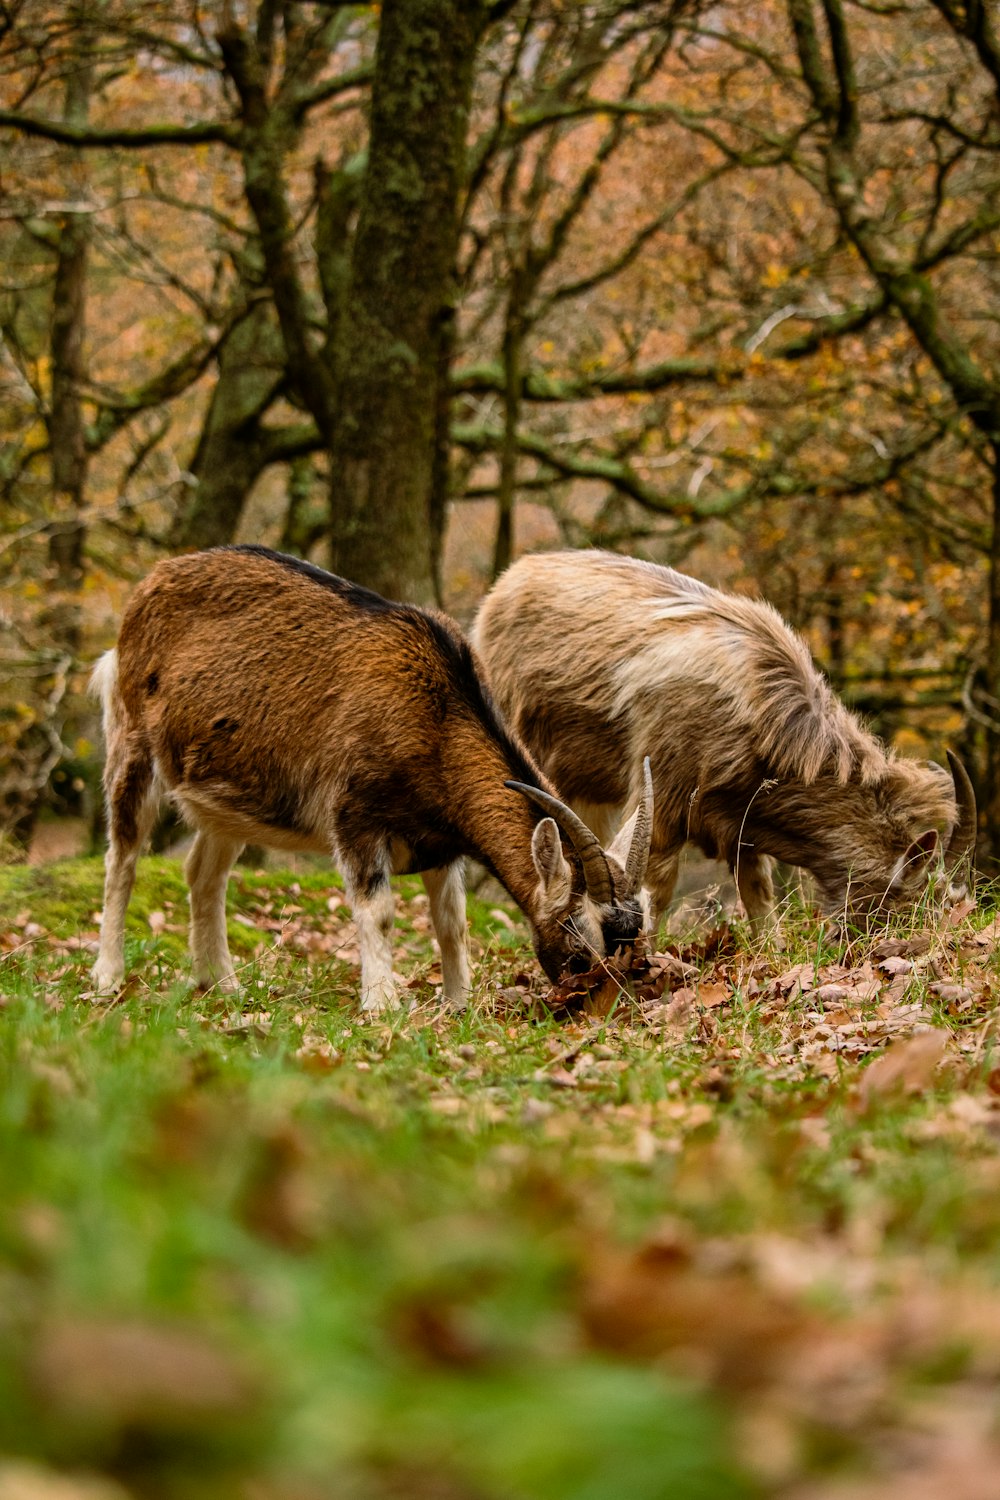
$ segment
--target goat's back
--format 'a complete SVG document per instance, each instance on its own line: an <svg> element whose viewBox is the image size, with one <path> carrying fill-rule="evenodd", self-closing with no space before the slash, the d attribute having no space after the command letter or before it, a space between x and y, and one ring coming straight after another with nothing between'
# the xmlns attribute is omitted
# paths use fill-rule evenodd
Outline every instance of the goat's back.
<svg viewBox="0 0 1000 1500"><path fill-rule="evenodd" d="M826 767L837 777L882 775L885 752L838 699L812 661L805 643L766 602L723 593L667 567L596 550L532 555L521 559L504 574L482 605L472 634L500 705L566 794L615 802L626 794L628 773L640 746L671 760L678 773L687 765L693 782L699 779L704 745L717 756L726 743L739 761L750 755L776 772L811 781ZM578 740L573 762L560 760L558 724Z"/></svg>
<svg viewBox="0 0 1000 1500"><path fill-rule="evenodd" d="M375 721L382 735L415 703L437 720L456 701L476 693L475 671L467 647L452 622L422 609L394 603L311 565L259 548L233 546L186 555L161 562L136 589L124 614L119 639L119 681L128 713L155 719L159 711L197 719L239 711L245 724L266 720L271 739L285 730L300 735L320 726L352 736Z"/></svg>
<svg viewBox="0 0 1000 1500"><path fill-rule="evenodd" d="M472 653L457 627L443 616L391 601L302 562L258 548L218 548L163 561L137 589L124 614L118 645L118 678L127 732L145 739L164 785L192 807L209 798L267 826L310 834L331 808L379 807L404 839L431 820L444 819L449 784L462 757L474 752L499 788L507 776L530 780L538 773L515 742L509 741L481 684Z"/></svg>

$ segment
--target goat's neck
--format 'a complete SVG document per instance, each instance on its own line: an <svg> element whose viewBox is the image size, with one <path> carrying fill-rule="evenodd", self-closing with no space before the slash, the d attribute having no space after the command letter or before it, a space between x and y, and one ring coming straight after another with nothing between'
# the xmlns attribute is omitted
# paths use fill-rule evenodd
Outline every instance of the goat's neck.
<svg viewBox="0 0 1000 1500"><path fill-rule="evenodd" d="M750 806L741 832L741 842L753 843L760 852L789 863L816 871L820 868L840 874L865 853L864 839L857 836L866 829L875 809L868 811L865 790L852 783L845 785L824 781L808 787L795 783L781 783L761 793Z"/></svg>
<svg viewBox="0 0 1000 1500"><path fill-rule="evenodd" d="M487 752L480 746L476 755L466 754L456 759L446 778L450 794L458 809L457 821L468 853L492 872L526 915L534 919L539 878L532 857L531 843L534 830L543 815L519 793L503 786L506 779L520 779L518 771L509 766L498 749Z"/></svg>
<svg viewBox="0 0 1000 1500"><path fill-rule="evenodd" d="M471 854L491 871L526 915L534 919L539 877L532 860L531 839L540 815L528 805L519 793L504 789L501 784L498 795L483 798L469 813L466 830Z"/></svg>

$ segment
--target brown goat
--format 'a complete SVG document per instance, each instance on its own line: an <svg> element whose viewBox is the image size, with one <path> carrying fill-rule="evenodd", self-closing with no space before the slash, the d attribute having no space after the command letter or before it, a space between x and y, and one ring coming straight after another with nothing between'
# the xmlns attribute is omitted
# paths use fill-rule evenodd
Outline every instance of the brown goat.
<svg viewBox="0 0 1000 1500"><path fill-rule="evenodd" d="M730 865L747 914L758 924L774 912L770 856L812 872L825 910L854 916L915 899L940 851L953 869L971 854L976 830L975 798L967 774L950 751L951 776L939 766L894 758L839 700L812 661L806 646L769 604L720 592L671 569L598 550L527 555L506 571L481 606L471 635L501 709L546 771L596 830L606 836L615 812L638 787L641 756L650 748L656 814L647 877L655 922L671 900L681 848L689 841Z"/></svg>
<svg viewBox="0 0 1000 1500"><path fill-rule="evenodd" d="M448 618L393 602L298 560L255 547L217 548L161 562L135 592L123 616L118 646L99 661L93 678L104 705L109 843L100 949L93 976L99 990L115 989L124 977L124 919L139 851L165 793L197 831L186 866L191 908L190 940L196 981L236 985L226 934L225 889L229 871L245 842L334 854L358 925L364 1009L378 1009L393 998L391 873L422 871L441 951L445 998L461 1005L469 987L462 856L472 855L494 873L527 915L539 961L553 980L635 938L644 923L639 891L649 850L650 789L629 824L607 851L563 803L495 711L468 644Z"/></svg>

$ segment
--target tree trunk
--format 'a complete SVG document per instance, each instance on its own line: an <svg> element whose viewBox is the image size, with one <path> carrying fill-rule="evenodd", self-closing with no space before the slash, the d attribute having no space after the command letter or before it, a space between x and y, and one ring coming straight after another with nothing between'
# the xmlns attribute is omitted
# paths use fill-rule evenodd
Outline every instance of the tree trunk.
<svg viewBox="0 0 1000 1500"><path fill-rule="evenodd" d="M51 520L48 529L48 595L39 619L49 637L45 654L52 664L51 673L35 680L40 699L35 715L12 749L0 790L0 819L27 848L30 842L50 774L61 756L68 678L80 646L80 592L82 587L85 528L80 518L84 505L88 460L81 390L86 368L84 347L90 214L70 211L62 216L58 231L49 336L51 395L47 420L52 491ZM74 25L63 94L63 120L73 126L87 122L93 83L91 14L87 2L70 12ZM88 183L85 162L77 156L68 163L67 197L83 197Z"/></svg>
<svg viewBox="0 0 1000 1500"><path fill-rule="evenodd" d="M521 365L523 329L519 306L515 300L518 277L515 269L512 273L512 291L506 318L503 345L504 391L504 426L499 468L497 521L491 577L494 582L511 564L513 553L513 524L518 462L517 434L520 415Z"/></svg>
<svg viewBox="0 0 1000 1500"><path fill-rule="evenodd" d="M447 403L442 384L456 293L454 275L458 236L458 204L474 61L486 11L484 0L386 0L381 15L373 93L369 159L351 261L350 286L335 352L337 408L331 455L331 559L334 570L397 598L430 604L435 599L435 526L443 526L441 434Z"/></svg>
<svg viewBox="0 0 1000 1500"><path fill-rule="evenodd" d="M311 456L303 455L292 460L288 466L287 491L288 504L278 550L302 557L308 557L313 548L326 534L326 509Z"/></svg>
<svg viewBox="0 0 1000 1500"><path fill-rule="evenodd" d="M986 656L979 678L981 692L974 696L980 698L985 744L982 781L980 788L980 818L981 834L977 850L977 863L982 873L990 879L1000 878L1000 442L993 449L993 503L992 536L989 564L987 605L988 613Z"/></svg>
<svg viewBox="0 0 1000 1500"><path fill-rule="evenodd" d="M218 376L190 469L196 482L186 505L179 512L169 539L173 550L186 550L225 544L233 541L248 496L261 471L263 460L259 438L259 419L272 398L283 372L283 348L271 305L259 302L236 326L220 352Z"/></svg>
<svg viewBox="0 0 1000 1500"><path fill-rule="evenodd" d="M84 345L90 222L88 213L68 212L61 218L56 255L50 335L52 386L48 426L53 494L53 520L49 535L49 559L54 598L44 617L55 643L74 654L79 644L79 613L78 594L82 584L84 529L79 517L83 507L88 463L80 389L85 372ZM85 5L73 14L78 28L65 84L63 118L70 125L87 123L94 73L90 56L90 17ZM81 197L86 187L86 167L81 156L74 157L69 172L74 189Z"/></svg>

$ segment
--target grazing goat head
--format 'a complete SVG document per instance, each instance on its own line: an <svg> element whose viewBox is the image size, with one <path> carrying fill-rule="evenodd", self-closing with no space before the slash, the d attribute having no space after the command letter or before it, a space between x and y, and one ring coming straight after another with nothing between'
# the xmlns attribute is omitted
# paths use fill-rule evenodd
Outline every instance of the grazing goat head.
<svg viewBox="0 0 1000 1500"><path fill-rule="evenodd" d="M479 610L472 636L501 709L565 798L595 809L591 820L608 827L614 811L639 791L643 756L650 751L656 807L647 877L655 919L672 896L681 846L689 841L730 864L747 914L760 923L773 913L772 856L812 872L826 910L857 918L915 900L941 856L951 875L967 864L976 838L976 808L972 785L959 759L949 752L950 770L893 756L840 701L813 663L804 642L767 603L722 593L671 569L595 550L532 555L521 559L502 576Z"/></svg>
<svg viewBox="0 0 1000 1500"><path fill-rule="evenodd" d="M473 855L496 875L527 914L541 963L551 979L636 937L644 924L641 887L652 821L651 785L627 830L606 850L565 805L498 714L483 684L474 655L455 625L443 615L391 601L298 560L255 547L232 546L162 561L136 590L124 614L117 646L98 663L93 681L104 707L109 842L100 950L93 974L99 989L113 989L122 980L124 920L139 851L164 794L197 831L186 865L191 907L191 944L196 981L236 985L226 937L225 890L229 870L246 842L334 855L358 924L364 1008L376 1009L394 998L391 874L422 871L441 951L445 998L460 1005L469 989L463 856Z"/></svg>
<svg viewBox="0 0 1000 1500"><path fill-rule="evenodd" d="M531 923L533 940L542 968L554 983L566 973L588 970L603 956L631 943L648 922L648 911L641 889L651 844L653 794L649 758L644 759L642 796L635 811L606 852L594 834L570 808L540 786L507 781L507 787L520 792L535 806L552 815L537 823L532 839L532 851L539 878ZM584 898L575 898L573 868L565 858L557 831L561 829L578 853L585 886Z"/></svg>

